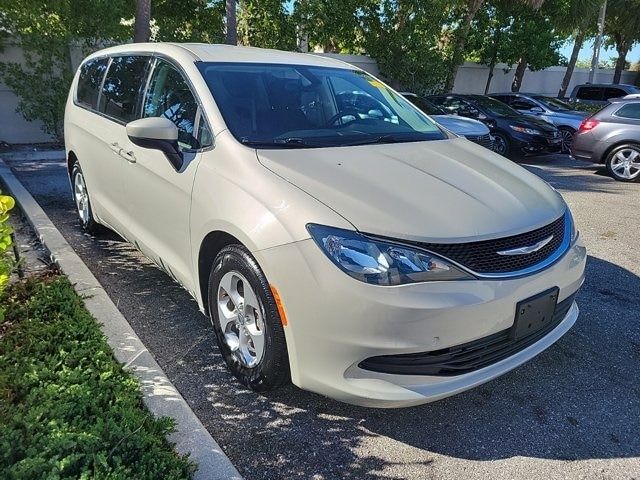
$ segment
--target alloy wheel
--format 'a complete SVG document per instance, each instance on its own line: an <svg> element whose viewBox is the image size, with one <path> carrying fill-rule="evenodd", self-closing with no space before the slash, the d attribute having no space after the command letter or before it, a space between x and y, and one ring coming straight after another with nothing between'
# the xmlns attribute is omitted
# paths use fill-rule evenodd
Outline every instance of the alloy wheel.
<svg viewBox="0 0 640 480"><path fill-rule="evenodd" d="M568 153L570 150L573 142L574 134L571 130L565 129L560 129L561 139L561 153Z"/></svg>
<svg viewBox="0 0 640 480"><path fill-rule="evenodd" d="M640 152L633 148L623 148L616 153L611 160L610 165L611 171L617 176L629 180L635 179L640 173Z"/></svg>
<svg viewBox="0 0 640 480"><path fill-rule="evenodd" d="M494 151L502 155L505 155L508 149L506 139L499 135L494 136Z"/></svg>
<svg viewBox="0 0 640 480"><path fill-rule="evenodd" d="M230 271L225 274L220 281L217 294L218 319L226 343L232 353L243 366L251 368L257 365L263 357L265 345L264 319L261 306L255 292L245 277L237 271Z"/></svg>
<svg viewBox="0 0 640 480"><path fill-rule="evenodd" d="M78 214L83 224L86 224L89 220L90 211L89 210L89 199L86 186L82 172L76 172L74 179L74 198Z"/></svg>

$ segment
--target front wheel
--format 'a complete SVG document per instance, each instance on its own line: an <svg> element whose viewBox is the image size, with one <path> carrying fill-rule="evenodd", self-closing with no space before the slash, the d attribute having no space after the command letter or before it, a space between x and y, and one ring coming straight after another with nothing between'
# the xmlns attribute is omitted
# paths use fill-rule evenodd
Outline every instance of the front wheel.
<svg viewBox="0 0 640 480"><path fill-rule="evenodd" d="M494 138L494 148L493 148L495 152L506 157L510 154L510 146L508 138L504 134L498 133L493 134Z"/></svg>
<svg viewBox="0 0 640 480"><path fill-rule="evenodd" d="M624 182L632 182L640 180L640 145L636 144L628 144L619 146L612 150L605 161L607 169L614 179Z"/></svg>
<svg viewBox="0 0 640 480"><path fill-rule="evenodd" d="M288 383L290 378L290 372L284 331L279 313L268 282L255 260L242 245L230 245L221 250L215 259L210 274L208 286L208 301L211 319L219 348L229 369L242 384L255 391L267 391Z"/></svg>

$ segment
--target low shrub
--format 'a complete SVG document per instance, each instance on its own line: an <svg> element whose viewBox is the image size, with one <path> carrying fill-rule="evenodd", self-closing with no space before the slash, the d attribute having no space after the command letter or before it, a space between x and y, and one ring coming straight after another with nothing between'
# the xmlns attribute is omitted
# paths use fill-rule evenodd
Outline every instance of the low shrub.
<svg viewBox="0 0 640 480"><path fill-rule="evenodd" d="M169 418L156 418L144 407L138 383L115 359L99 327L65 277L50 273L7 286L0 298L0 302L5 309L5 318L0 323L0 471L5 479L101 479L180 479L190 477L195 467L187 458L177 455L165 438L174 426Z"/></svg>

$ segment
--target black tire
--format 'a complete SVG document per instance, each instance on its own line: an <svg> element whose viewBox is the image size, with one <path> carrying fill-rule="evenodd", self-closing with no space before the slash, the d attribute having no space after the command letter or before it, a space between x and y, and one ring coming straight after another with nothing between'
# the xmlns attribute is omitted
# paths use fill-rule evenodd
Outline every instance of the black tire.
<svg viewBox="0 0 640 480"><path fill-rule="evenodd" d="M493 133L494 141L494 146L493 150L497 153L506 157L509 157L511 150L510 143L508 138L505 134L499 133Z"/></svg>
<svg viewBox="0 0 640 480"><path fill-rule="evenodd" d="M574 135L575 134L575 130L569 127L558 127L562 138L561 148L560 153L566 154L570 153Z"/></svg>
<svg viewBox="0 0 640 480"><path fill-rule="evenodd" d="M245 386L257 392L264 392L285 385L290 382L290 372L288 355L284 331L276 303L267 280L254 258L243 245L235 244L223 248L216 257L211 268L208 285L208 301L210 316L215 333L218 346L227 366L235 377ZM217 299L220 282L228 272L239 272L249 283L256 295L259 303L263 320L264 332L264 352L258 363L251 367L245 366L232 351L226 341L219 319Z"/></svg>
<svg viewBox="0 0 640 480"><path fill-rule="evenodd" d="M634 143L629 143L627 144L619 145L611 150L607 156L605 162L606 167L609 173L615 180L623 182L636 182L640 181L640 144ZM635 154L637 154L633 163L639 166L629 168L630 177L625 177L625 170L615 169L614 162L619 160L619 153L624 157Z"/></svg>
<svg viewBox="0 0 640 480"><path fill-rule="evenodd" d="M81 213L81 208L76 196L75 189L77 175L82 175L84 185L86 190L86 184L84 181L84 175L78 161L75 161L71 170L71 185L73 198L81 228L86 232L93 235L98 234L104 231L104 228L95 219L89 198L88 189L87 192L87 213L84 219Z"/></svg>

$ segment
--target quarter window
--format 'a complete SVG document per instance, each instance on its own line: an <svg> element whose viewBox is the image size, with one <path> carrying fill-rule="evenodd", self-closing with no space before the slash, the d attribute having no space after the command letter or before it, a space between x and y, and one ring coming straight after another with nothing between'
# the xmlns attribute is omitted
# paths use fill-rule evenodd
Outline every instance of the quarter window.
<svg viewBox="0 0 640 480"><path fill-rule="evenodd" d="M603 99L603 90L598 87L580 87L576 95L577 98L583 100L596 100L598 101Z"/></svg>
<svg viewBox="0 0 640 480"><path fill-rule="evenodd" d="M91 109L96 109L101 86L108 63L108 58L90 60L82 65L80 69L80 74L78 82L76 98L78 104Z"/></svg>
<svg viewBox="0 0 640 480"><path fill-rule="evenodd" d="M182 75L177 69L167 62L159 60L153 72L145 98L143 109L143 117L165 117L172 121L178 128L178 142L181 148L187 150L199 148L201 143L194 137L196 117L198 106L197 102L187 83ZM207 141L211 140L210 132L207 137Z"/></svg>
<svg viewBox="0 0 640 480"><path fill-rule="evenodd" d="M640 119L640 103L629 103L621 107L615 114L616 116L624 118L635 119Z"/></svg>
<svg viewBox="0 0 640 480"><path fill-rule="evenodd" d="M113 58L105 79L100 100L99 111L115 119L126 123L135 119L139 102L139 95L143 85L147 68L149 61L149 57L141 56L124 56Z"/></svg>

